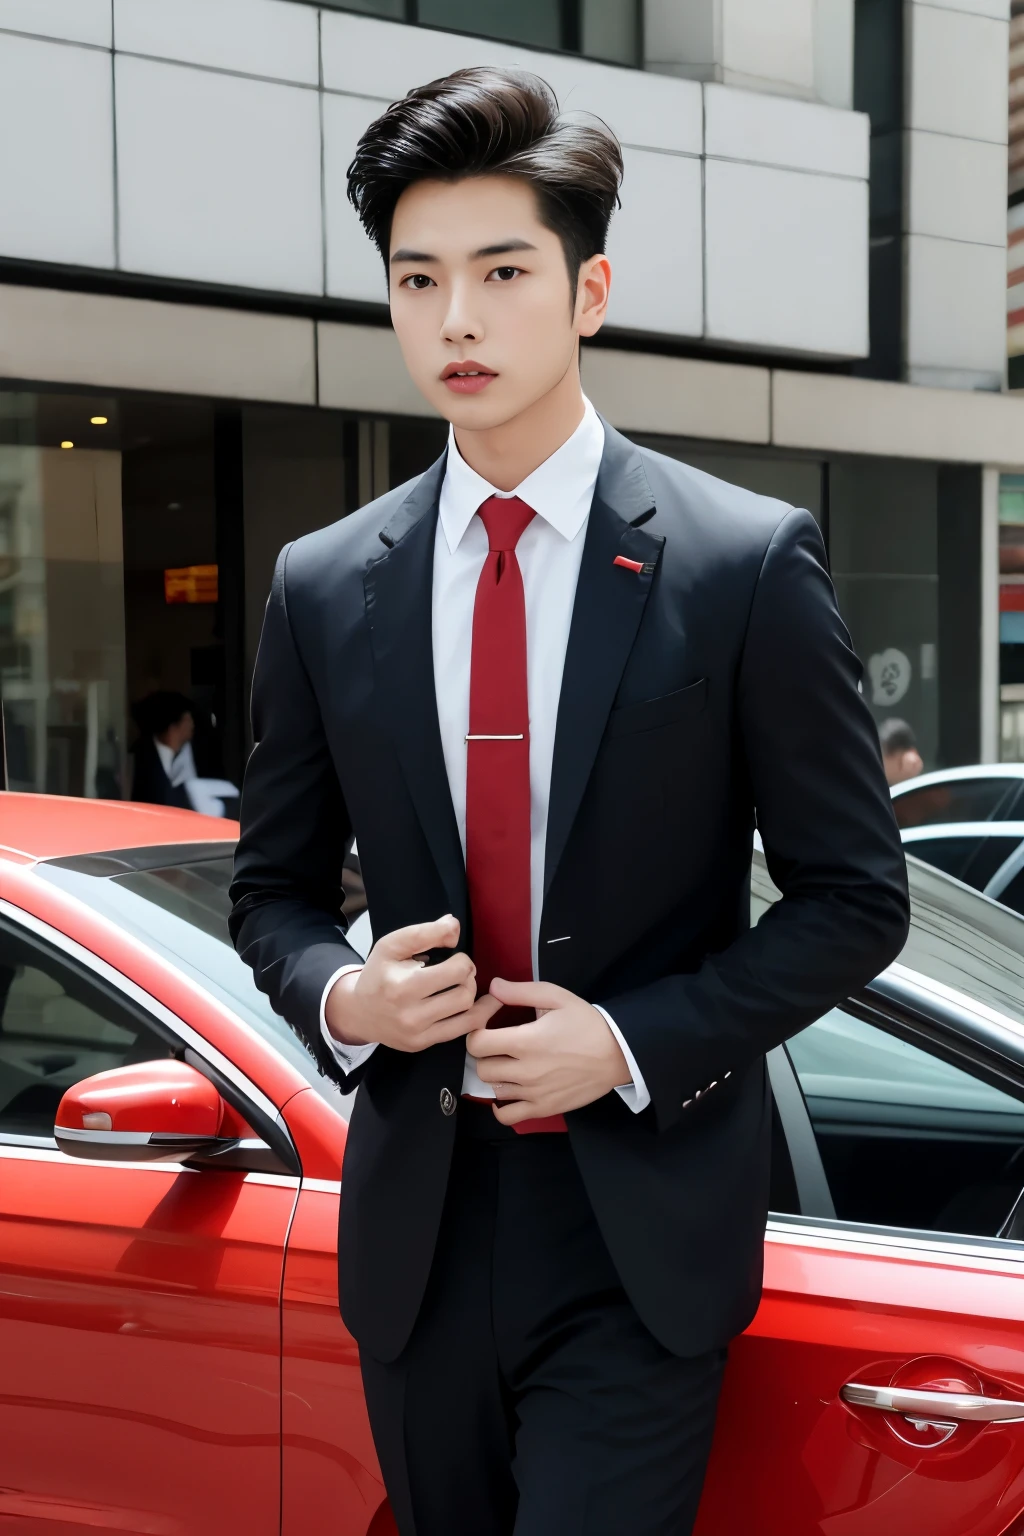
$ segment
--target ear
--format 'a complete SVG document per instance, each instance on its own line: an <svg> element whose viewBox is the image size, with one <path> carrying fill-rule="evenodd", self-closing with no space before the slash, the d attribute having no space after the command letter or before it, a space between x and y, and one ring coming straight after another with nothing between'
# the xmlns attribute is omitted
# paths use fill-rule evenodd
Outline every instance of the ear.
<svg viewBox="0 0 1024 1536"><path fill-rule="evenodd" d="M581 265L578 281L575 315L576 326L580 336L590 337L598 332L605 320L610 293L612 272L610 262L604 254L598 254Z"/></svg>

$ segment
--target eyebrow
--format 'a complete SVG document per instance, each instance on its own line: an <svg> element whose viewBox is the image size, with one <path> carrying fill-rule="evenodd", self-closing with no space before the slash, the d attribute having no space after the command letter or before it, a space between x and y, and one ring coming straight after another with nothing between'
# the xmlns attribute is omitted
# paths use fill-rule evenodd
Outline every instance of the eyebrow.
<svg viewBox="0 0 1024 1536"><path fill-rule="evenodd" d="M474 260L523 251L535 251L536 247L525 239L511 238L495 244L481 248L471 254L470 260ZM390 257L390 265L409 262L416 263L437 263L439 258L435 255L408 248L400 248Z"/></svg>

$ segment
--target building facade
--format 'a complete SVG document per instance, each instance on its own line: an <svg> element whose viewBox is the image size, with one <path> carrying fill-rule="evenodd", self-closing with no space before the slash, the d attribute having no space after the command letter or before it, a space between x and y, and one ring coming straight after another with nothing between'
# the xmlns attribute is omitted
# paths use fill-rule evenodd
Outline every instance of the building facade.
<svg viewBox="0 0 1024 1536"><path fill-rule="evenodd" d="M337 7L294 0L0 0L0 675L10 787L101 796L130 794L131 705L158 687L184 692L196 702L200 769L238 779L249 747L247 693L271 571L279 547L421 471L442 449L445 429L407 382L388 322L383 270L345 198L345 168L365 124L412 85L484 61L533 68L552 84L566 110L598 113L623 141L626 175L609 247L615 279L607 329L583 354L584 386L605 417L638 440L739 483L810 508L822 526L841 606L865 665L865 691L878 721L896 713L913 724L928 766L1024 754L1024 627L1017 637L1012 553L1024 478L1024 403L1007 378L1007 167L1010 0L521 0L352 0Z"/></svg>

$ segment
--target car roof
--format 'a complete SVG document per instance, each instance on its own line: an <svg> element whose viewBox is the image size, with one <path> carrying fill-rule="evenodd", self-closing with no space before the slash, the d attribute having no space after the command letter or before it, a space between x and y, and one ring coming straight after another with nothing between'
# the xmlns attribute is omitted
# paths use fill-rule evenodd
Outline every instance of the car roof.
<svg viewBox="0 0 1024 1536"><path fill-rule="evenodd" d="M136 847L232 840L238 835L237 822L201 815L189 810L130 802L109 801L40 794L0 791L0 858L19 863Z"/></svg>
<svg viewBox="0 0 1024 1536"><path fill-rule="evenodd" d="M917 790L946 783L975 779L1005 778L1009 780L1024 780L1024 763L979 764L936 770L913 777L892 787L891 792L893 799Z"/></svg>
<svg viewBox="0 0 1024 1536"><path fill-rule="evenodd" d="M1024 838L1024 821L970 821L925 823L918 826L900 829L902 840L906 843L939 838L976 837Z"/></svg>

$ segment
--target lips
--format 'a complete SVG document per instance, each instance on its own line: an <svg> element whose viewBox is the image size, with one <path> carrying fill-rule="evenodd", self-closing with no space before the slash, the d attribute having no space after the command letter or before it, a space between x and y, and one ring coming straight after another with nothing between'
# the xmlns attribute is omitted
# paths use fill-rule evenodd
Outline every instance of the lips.
<svg viewBox="0 0 1024 1536"><path fill-rule="evenodd" d="M465 361L449 363L442 372L441 379L452 392L463 394L476 393L485 388L497 376L495 372L470 359Z"/></svg>

